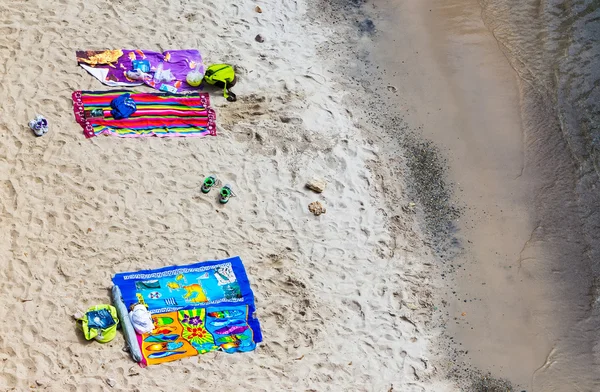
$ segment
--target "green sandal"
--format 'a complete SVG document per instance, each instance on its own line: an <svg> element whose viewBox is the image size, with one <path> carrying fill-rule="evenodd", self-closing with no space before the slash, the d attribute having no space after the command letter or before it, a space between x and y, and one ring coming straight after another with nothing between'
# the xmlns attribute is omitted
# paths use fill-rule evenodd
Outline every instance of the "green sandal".
<svg viewBox="0 0 600 392"><path fill-rule="evenodd" d="M220 191L220 198L219 200L221 204L226 204L229 200L233 193L230 185L227 184L221 188Z"/></svg>
<svg viewBox="0 0 600 392"><path fill-rule="evenodd" d="M206 193L210 192L211 188L215 185L217 180L216 177L211 175L211 176L206 177L201 188L201 191L206 194Z"/></svg>

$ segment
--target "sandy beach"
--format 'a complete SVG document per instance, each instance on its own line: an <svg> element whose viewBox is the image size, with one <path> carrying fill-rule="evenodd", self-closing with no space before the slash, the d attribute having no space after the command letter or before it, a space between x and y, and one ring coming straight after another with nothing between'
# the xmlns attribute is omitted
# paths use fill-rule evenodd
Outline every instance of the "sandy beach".
<svg viewBox="0 0 600 392"><path fill-rule="evenodd" d="M457 0L442 6L433 1L269 0L78 1L7 0L0 6L1 104L0 111L0 228L3 289L0 304L0 390L81 391L431 391L503 391L509 388L531 391L597 391L596 314L586 243L579 241L583 229L574 230L581 210L564 200L578 200L564 140L548 145L535 121L523 114L536 105L490 30L477 1ZM254 352L233 354L215 352L142 369L130 359L122 333L108 344L86 341L71 315L92 305L110 303L111 277L116 273L220 259L236 255L242 257L253 289L264 340ZM217 135L200 138L85 138L73 115L71 95L74 90L109 90L76 64L75 51L138 47L146 50L199 49L206 63L232 63L238 72L237 102L227 102L219 90L208 90L217 116ZM220 205L215 194L201 194L200 185L209 174L232 186L236 196L226 205ZM47 117L51 131L37 139L26 125L38 113ZM321 195L304 188L307 179L323 178L328 185ZM313 217L307 206L319 200L328 211ZM563 163L556 168L544 164L559 153Z"/></svg>
<svg viewBox="0 0 600 392"><path fill-rule="evenodd" d="M2 19L2 138L0 142L2 168L1 273L3 277L0 390L96 391L107 390L140 391L271 390L444 390L450 386L436 379L437 370L429 342L436 332L429 328L432 257L420 240L415 217L401 208L411 202L402 195L403 179L386 182L371 167L382 164L374 142L362 136L353 112L341 102L352 92L342 90L333 77L335 64L320 57L320 44L339 39L334 30L308 18L316 9L308 2L241 1L97 2L6 1L0 8ZM71 316L78 310L109 301L112 274L220 258L240 254L251 279L265 339L254 353L231 355L215 353L143 369L132 363L121 335L106 345L85 341ZM86 140L74 120L70 95L75 90L107 90L75 63L76 49L141 48L152 50L199 48L207 64L224 61L237 65L240 80L236 89L239 102L228 104L218 92L211 96L218 120L218 136L195 139L125 139L102 137ZM209 173L232 185L237 196L223 208L214 197L200 194L200 183ZM51 131L36 139L26 124L37 113L47 116ZM320 196L304 188L304 182L314 175L328 180L327 190ZM315 218L306 206L317 199L327 207L327 213ZM392 201L385 198L384 193L400 191ZM254 41L257 34L264 35L264 43Z"/></svg>

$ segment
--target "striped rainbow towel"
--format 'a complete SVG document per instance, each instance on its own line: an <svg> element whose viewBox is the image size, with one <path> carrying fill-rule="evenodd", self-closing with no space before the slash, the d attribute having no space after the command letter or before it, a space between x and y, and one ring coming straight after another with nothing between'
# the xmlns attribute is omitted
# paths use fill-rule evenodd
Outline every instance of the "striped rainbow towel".
<svg viewBox="0 0 600 392"><path fill-rule="evenodd" d="M205 93L196 93L188 95L178 95L167 93L132 93L131 97L135 101L137 109L133 115L126 119L117 120L112 117L110 104L113 99L127 92L126 90L114 90L110 91L75 91L72 96L76 121L80 124L84 131L84 135L89 138L103 134L107 134L122 137L145 137L149 136L166 137L196 137L209 135L216 136L216 116L214 111L210 106L209 95Z"/></svg>

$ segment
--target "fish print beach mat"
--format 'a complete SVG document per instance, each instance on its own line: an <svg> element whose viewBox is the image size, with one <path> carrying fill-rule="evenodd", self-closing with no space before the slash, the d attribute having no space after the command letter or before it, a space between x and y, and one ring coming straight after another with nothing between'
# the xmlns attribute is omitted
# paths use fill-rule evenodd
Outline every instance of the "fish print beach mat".
<svg viewBox="0 0 600 392"><path fill-rule="evenodd" d="M197 93L186 95L177 95L169 93L131 93L131 97L135 102L137 109L129 118L117 120L112 116L110 104L113 99L130 91L120 90L110 91L75 91L72 95L75 118L83 129L85 136L89 138L103 134L125 137L145 137L149 136L166 137L196 137L210 135L216 136L216 114L210 106L209 94L205 93Z"/></svg>
<svg viewBox="0 0 600 392"><path fill-rule="evenodd" d="M225 260L204 262L183 266L176 266L153 270L115 274L112 282L120 288L126 308L138 302L145 302L153 316L155 329L150 333L137 336L144 360L142 365L152 365L218 350L229 353L250 351L255 349L257 343L262 341L260 325L254 314L255 309L254 298L243 264L239 256Z"/></svg>
<svg viewBox="0 0 600 392"><path fill-rule="evenodd" d="M191 86L186 82L187 74L192 71L197 71L204 75L204 68L200 52L194 49L182 50L170 50L162 53L146 50L115 49L97 51L93 50L81 51L76 52L77 61L80 66L104 84L113 87L120 87L135 86L144 84L162 91L166 91L174 93L182 93L197 92L200 88ZM147 77L141 80L130 79L127 75L127 71L132 71L139 68ZM155 77L156 71L161 70L169 72L172 80L157 81Z"/></svg>

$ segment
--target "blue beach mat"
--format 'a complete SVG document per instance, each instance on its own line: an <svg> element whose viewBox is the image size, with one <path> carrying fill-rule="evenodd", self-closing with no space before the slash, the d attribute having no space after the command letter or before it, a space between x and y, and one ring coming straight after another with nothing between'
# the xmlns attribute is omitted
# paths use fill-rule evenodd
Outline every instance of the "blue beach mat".
<svg viewBox="0 0 600 392"><path fill-rule="evenodd" d="M152 314L155 328L150 334L136 335L143 358L142 364L150 365L174 360L211 351L220 350L230 353L252 351L262 339L260 325L254 314L255 310L254 298L243 263L238 256L225 260L204 262L183 266L174 266L153 270L116 274L113 278L113 283L120 289L122 301L128 310L132 304L145 303Z"/></svg>

